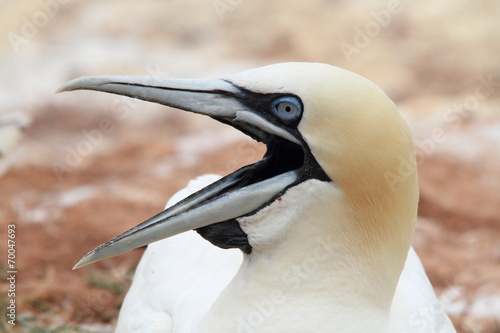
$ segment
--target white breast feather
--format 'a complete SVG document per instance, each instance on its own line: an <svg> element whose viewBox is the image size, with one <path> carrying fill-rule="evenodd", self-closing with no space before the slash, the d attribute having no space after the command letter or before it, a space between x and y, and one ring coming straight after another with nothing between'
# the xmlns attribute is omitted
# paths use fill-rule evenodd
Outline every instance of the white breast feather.
<svg viewBox="0 0 500 333"><path fill-rule="evenodd" d="M133 333L143 332L152 333L178 332L182 333L195 332L194 328L211 306L220 293L235 275L242 261L242 254L238 249L224 250L214 246L199 235L193 230L149 245L144 254L137 268L131 288L126 297L120 313L116 332ZM167 204L167 208L172 205L220 178L215 175L205 175L189 182L187 187L175 194Z"/></svg>

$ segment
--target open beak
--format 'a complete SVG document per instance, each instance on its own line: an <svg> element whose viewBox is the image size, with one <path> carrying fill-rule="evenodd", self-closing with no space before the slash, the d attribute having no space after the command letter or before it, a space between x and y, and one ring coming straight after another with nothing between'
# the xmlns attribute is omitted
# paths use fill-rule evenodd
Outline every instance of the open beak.
<svg viewBox="0 0 500 333"><path fill-rule="evenodd" d="M304 164L304 144L301 137L276 121L262 110L262 105L266 100L274 97L268 94L259 94L250 92L222 79L168 79L148 77L113 76L100 77L84 77L69 82L58 90L59 92L83 89L107 92L158 103L180 109L206 115L236 128L267 145L268 151L262 160L242 168L197 192L171 207L91 251L78 262L74 268L78 268L96 261L120 254L151 243L189 230L198 229L225 222L232 222L239 217L252 214L273 201L301 179L301 169Z"/></svg>

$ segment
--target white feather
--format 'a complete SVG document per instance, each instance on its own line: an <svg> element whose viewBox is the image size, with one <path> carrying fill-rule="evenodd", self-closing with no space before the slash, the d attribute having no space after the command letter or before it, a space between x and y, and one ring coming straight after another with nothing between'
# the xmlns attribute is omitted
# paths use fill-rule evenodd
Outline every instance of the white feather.
<svg viewBox="0 0 500 333"><path fill-rule="evenodd" d="M220 294L234 277L242 262L242 253L238 250L223 250L214 246L193 231L150 244L146 250L137 268L134 279L121 310L116 332L121 333L182 333L195 332L198 325ZM419 259L413 248L410 248L405 266L398 284L391 308L390 333L451 333L456 332L441 303L436 296ZM220 178L215 175L205 175L189 182L188 186L175 194L168 202L168 207Z"/></svg>

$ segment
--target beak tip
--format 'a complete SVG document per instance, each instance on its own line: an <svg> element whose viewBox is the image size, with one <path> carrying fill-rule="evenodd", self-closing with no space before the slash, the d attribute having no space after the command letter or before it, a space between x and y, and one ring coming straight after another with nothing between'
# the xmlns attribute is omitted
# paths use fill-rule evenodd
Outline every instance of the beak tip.
<svg viewBox="0 0 500 333"><path fill-rule="evenodd" d="M92 87L102 85L108 83L105 77L81 77L71 80L64 84L59 88L57 89L55 93L59 93L64 92L77 90L84 89L88 89L92 90Z"/></svg>
<svg viewBox="0 0 500 333"><path fill-rule="evenodd" d="M59 93L67 91L65 88L65 86L61 86L61 87L57 89L54 93L56 94L60 94Z"/></svg>
<svg viewBox="0 0 500 333"><path fill-rule="evenodd" d="M79 89L83 87L84 86L82 80L84 78L76 78L78 79L74 79L62 85L61 87L56 90L56 93L59 93L67 91L71 91Z"/></svg>
<svg viewBox="0 0 500 333"><path fill-rule="evenodd" d="M87 255L80 259L80 261L71 269L74 270L75 270L82 267L87 265L95 261L93 260L89 260L89 255Z"/></svg>

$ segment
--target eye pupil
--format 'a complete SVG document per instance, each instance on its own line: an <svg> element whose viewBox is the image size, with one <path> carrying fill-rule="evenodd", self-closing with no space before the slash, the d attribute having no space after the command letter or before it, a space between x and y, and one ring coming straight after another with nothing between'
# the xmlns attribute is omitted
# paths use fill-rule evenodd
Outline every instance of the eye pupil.
<svg viewBox="0 0 500 333"><path fill-rule="evenodd" d="M299 111L298 107L295 105L290 103L290 102L285 101L277 104L276 109L278 113L278 114L282 114L288 116L289 116L295 112L298 113Z"/></svg>

